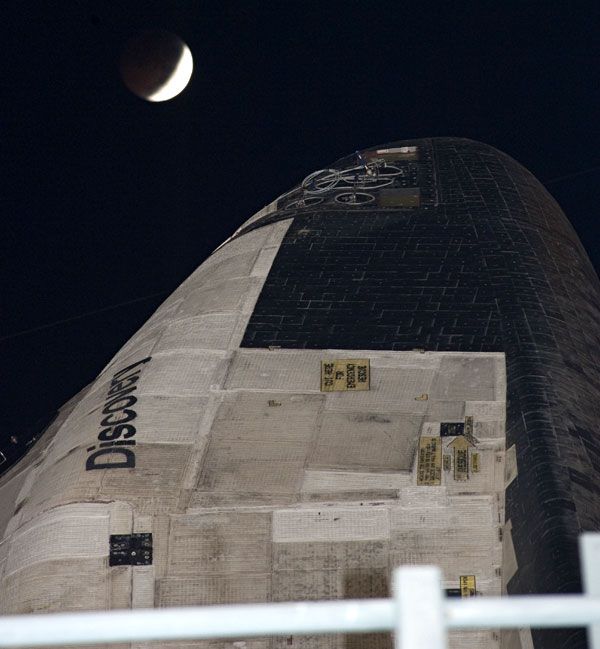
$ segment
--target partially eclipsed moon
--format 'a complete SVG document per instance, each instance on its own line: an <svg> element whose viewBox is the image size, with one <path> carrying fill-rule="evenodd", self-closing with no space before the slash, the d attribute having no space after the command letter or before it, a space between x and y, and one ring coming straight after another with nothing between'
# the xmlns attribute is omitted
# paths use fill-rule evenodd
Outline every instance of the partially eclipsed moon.
<svg viewBox="0 0 600 649"><path fill-rule="evenodd" d="M132 38L127 44L123 52L120 65L121 75L126 86L136 95L151 102L160 102L168 100L182 92L187 85L191 77L193 69L193 60L191 52L186 44L174 34L162 31L145 31Z"/></svg>
<svg viewBox="0 0 600 649"><path fill-rule="evenodd" d="M191 52L184 42L182 54L170 78L153 94L147 97L148 101L157 102L165 101L174 97L184 90L190 80L193 70L193 60Z"/></svg>

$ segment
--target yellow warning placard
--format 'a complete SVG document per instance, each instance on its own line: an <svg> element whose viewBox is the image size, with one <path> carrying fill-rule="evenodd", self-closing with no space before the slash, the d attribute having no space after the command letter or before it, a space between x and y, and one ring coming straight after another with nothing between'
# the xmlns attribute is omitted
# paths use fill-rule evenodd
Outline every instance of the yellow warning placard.
<svg viewBox="0 0 600 649"><path fill-rule="evenodd" d="M370 363L369 359L338 359L336 360L325 360L321 361L321 391L325 392L340 391L347 391L370 390Z"/></svg>
<svg viewBox="0 0 600 649"><path fill-rule="evenodd" d="M471 456L471 468L473 473L477 473L480 472L480 457L479 453L472 453Z"/></svg>
<svg viewBox="0 0 600 649"><path fill-rule="evenodd" d="M437 486L441 484L442 456L441 437L421 437L419 441L419 451L417 467L417 484L424 486Z"/></svg>
<svg viewBox="0 0 600 649"><path fill-rule="evenodd" d="M463 481L468 480L469 476L468 465L468 449L454 449L454 465L455 469L454 474L454 479L458 481Z"/></svg>
<svg viewBox="0 0 600 649"><path fill-rule="evenodd" d="M472 597L476 595L476 579L474 575L460 575L460 587L461 597Z"/></svg>
<svg viewBox="0 0 600 649"><path fill-rule="evenodd" d="M465 481L469 479L469 447L472 444L463 436L458 436L448 446L453 449L454 459L454 479L458 481Z"/></svg>

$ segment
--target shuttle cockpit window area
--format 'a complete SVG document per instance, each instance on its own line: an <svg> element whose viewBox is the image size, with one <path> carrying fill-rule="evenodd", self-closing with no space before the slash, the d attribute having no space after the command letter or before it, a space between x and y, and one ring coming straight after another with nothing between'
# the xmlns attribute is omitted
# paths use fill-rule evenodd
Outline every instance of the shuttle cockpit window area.
<svg viewBox="0 0 600 649"><path fill-rule="evenodd" d="M410 209L420 206L419 178L420 174L418 150L416 146L399 147L359 151L344 160L339 167L318 170L308 175L298 187L280 200L278 207L291 210L317 207L327 203L327 208L369 207L403 209Z"/></svg>

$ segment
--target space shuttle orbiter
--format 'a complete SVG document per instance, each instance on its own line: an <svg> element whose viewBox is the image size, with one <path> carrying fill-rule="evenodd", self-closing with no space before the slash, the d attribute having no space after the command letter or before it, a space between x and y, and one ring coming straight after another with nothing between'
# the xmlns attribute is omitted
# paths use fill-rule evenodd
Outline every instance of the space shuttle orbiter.
<svg viewBox="0 0 600 649"><path fill-rule="evenodd" d="M600 525L600 418L600 283L581 245L558 205L531 174L507 156L484 144L457 138L435 138L389 144L355 153L319 171L251 218L174 292L89 386L67 404L42 437L21 460L0 467L0 613L10 613L388 596L390 570L398 564L440 564L450 596L573 591L579 588L576 536ZM389 646L389 637L377 635L238 640L248 649L310 647ZM527 632L463 632L450 634L453 647L531 647L531 636ZM584 631L535 631L535 647L585 647Z"/></svg>

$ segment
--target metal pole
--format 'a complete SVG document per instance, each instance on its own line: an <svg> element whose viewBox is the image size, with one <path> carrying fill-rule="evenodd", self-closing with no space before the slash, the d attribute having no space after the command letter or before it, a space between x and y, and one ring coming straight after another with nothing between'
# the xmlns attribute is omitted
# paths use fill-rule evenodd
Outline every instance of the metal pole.
<svg viewBox="0 0 600 649"><path fill-rule="evenodd" d="M444 612L444 601L441 588L441 572L439 568L431 566L411 566L399 568L394 572L393 589L396 607L395 649L446 649L446 628Z"/></svg>
<svg viewBox="0 0 600 649"><path fill-rule="evenodd" d="M584 593L590 597L600 598L600 534L596 533L585 533L579 537L581 564L581 569ZM590 649L600 649L600 624L589 625L588 630Z"/></svg>
<svg viewBox="0 0 600 649"><path fill-rule="evenodd" d="M0 617L0 647L45 646L157 640L250 637L266 635L315 634L344 632L367 632L388 631L394 627L394 612L392 599L371 599L367 600L352 600L196 607L107 611L102 612L42 614Z"/></svg>
<svg viewBox="0 0 600 649"><path fill-rule="evenodd" d="M311 634L396 631L396 649L445 649L446 629L463 628L576 627L592 625L600 626L600 597L585 595L478 597L461 600L444 599L440 585L440 572L435 568L400 568L394 575L394 599L376 599L152 609L125 610L82 613L43 614L0 617L0 647L44 646L161 640L250 637L269 635ZM596 552L600 549L596 544L592 549L585 548L585 556L593 566L587 574L585 584L600 583L594 580L600 567Z"/></svg>
<svg viewBox="0 0 600 649"><path fill-rule="evenodd" d="M593 622L600 622L600 598L585 597L580 595L529 595L527 596L489 597L472 597L467 599L447 600L445 606L446 621L449 628L473 629L478 628L511 628L532 627L561 628L586 626Z"/></svg>

